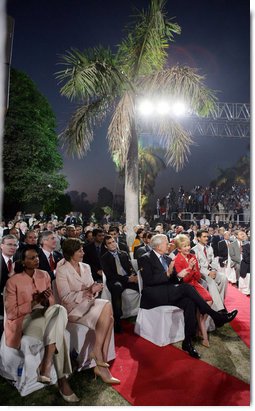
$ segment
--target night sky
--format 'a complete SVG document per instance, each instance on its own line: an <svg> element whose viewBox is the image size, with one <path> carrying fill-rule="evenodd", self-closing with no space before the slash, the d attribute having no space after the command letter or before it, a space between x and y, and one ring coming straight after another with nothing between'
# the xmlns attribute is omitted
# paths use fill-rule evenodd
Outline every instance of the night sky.
<svg viewBox="0 0 255 411"><path fill-rule="evenodd" d="M57 133L63 130L75 106L59 94L59 87L54 74L62 67L57 65L59 56L71 48L83 49L99 45L110 46L113 50L124 36L123 30L133 12L132 7L143 8L149 1L141 0L7 0L7 13L15 19L15 26L12 59L12 66L27 73L36 84L41 93L47 98L57 117ZM218 100L224 102L250 103L250 5L248 0L237 1L229 0L167 0L168 17L174 17L182 29L182 34L175 37L175 43L170 44L168 61L170 65L178 63L200 68L199 74L206 74L206 86L218 91ZM208 185L211 180L215 178L218 167L225 168L234 165L240 157L248 152L249 139L194 137L197 145L192 147L189 163L184 167L183 171L178 174L170 167L159 175L155 189L155 197L162 197L170 191L170 187L177 188L181 183L186 191L196 185ZM69 183L69 189L87 192L89 201L96 200L98 190L104 186L118 194L123 194L123 182L119 179L109 154L106 139L107 123L95 132L95 138L90 151L85 158L81 160L68 158L61 149L64 165L63 171Z"/></svg>

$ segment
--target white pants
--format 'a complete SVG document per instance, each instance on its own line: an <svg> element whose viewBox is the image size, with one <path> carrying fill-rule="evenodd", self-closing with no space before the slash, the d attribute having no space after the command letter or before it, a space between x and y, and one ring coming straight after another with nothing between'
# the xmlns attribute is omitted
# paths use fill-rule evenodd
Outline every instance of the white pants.
<svg viewBox="0 0 255 411"><path fill-rule="evenodd" d="M37 309L26 315L23 321L23 334L37 338L43 342L45 346L55 343L57 352L53 357L55 367L58 379L62 378L71 374L72 370L68 348L65 338L65 331L68 319L67 318L67 311L63 306L56 304L49 307L45 312L41 309Z"/></svg>

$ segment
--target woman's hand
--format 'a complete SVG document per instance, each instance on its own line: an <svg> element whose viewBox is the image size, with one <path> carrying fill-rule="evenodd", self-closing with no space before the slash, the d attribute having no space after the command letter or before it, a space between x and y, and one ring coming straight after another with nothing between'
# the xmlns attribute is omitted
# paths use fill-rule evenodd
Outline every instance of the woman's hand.
<svg viewBox="0 0 255 411"><path fill-rule="evenodd" d="M92 293L94 294L98 292L98 293L102 291L103 287L103 283L96 283L96 282L92 285L91 289L92 287Z"/></svg>
<svg viewBox="0 0 255 411"><path fill-rule="evenodd" d="M188 274L188 269L186 269L188 268L184 269L177 274L178 277L183 278Z"/></svg>
<svg viewBox="0 0 255 411"><path fill-rule="evenodd" d="M193 256L189 261L189 268L192 269L193 269L196 264L196 260Z"/></svg>

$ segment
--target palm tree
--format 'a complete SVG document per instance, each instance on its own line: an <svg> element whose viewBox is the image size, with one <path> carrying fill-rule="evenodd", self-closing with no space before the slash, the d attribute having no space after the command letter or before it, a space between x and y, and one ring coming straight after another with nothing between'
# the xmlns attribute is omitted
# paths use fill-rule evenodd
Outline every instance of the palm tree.
<svg viewBox="0 0 255 411"><path fill-rule="evenodd" d="M139 172L139 188L140 194L139 198L140 208L140 212L145 210L145 208L148 203L149 199L149 195L152 195L154 193L154 189L157 176L162 170L166 168L166 165L164 161L161 157L164 153L162 148L144 147L139 143L138 146Z"/></svg>
<svg viewBox="0 0 255 411"><path fill-rule="evenodd" d="M194 69L177 65L170 68L166 67L168 54L167 49L175 34L180 34L181 30L179 25L168 19L164 10L166 0L151 0L148 9L137 13L132 24L128 28L127 37L119 44L116 55L109 49L96 47L82 52L72 49L62 56L61 63L65 65L64 69L55 74L60 83L64 83L61 88L61 94L72 100L79 100L79 106L61 136L68 152L82 157L89 149L93 136L94 127L104 120L109 112L113 112L107 135L111 152L125 171L125 202L128 242L132 242L133 232L133 226L138 223L139 208L138 203L138 132L139 119L136 112L137 97L146 96L153 99L163 97L174 100L181 98L185 100L191 109L199 115L207 115L214 107L215 98L213 92L205 87L204 78ZM151 132L158 136L158 140L165 149L165 157L167 165L173 166L177 171L181 169L188 157L192 140L190 136L172 116L151 122L148 126Z"/></svg>

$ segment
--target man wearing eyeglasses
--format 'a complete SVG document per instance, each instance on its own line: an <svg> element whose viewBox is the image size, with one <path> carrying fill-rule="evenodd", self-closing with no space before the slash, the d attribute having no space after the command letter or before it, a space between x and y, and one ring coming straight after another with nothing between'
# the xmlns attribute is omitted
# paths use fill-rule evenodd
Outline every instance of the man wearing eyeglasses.
<svg viewBox="0 0 255 411"><path fill-rule="evenodd" d="M0 245L1 251L1 259L0 282L0 316L3 316L4 311L3 306L3 290L5 286L7 280L14 272L14 259L13 257L16 252L18 244L18 242L16 236L9 234L3 237Z"/></svg>

